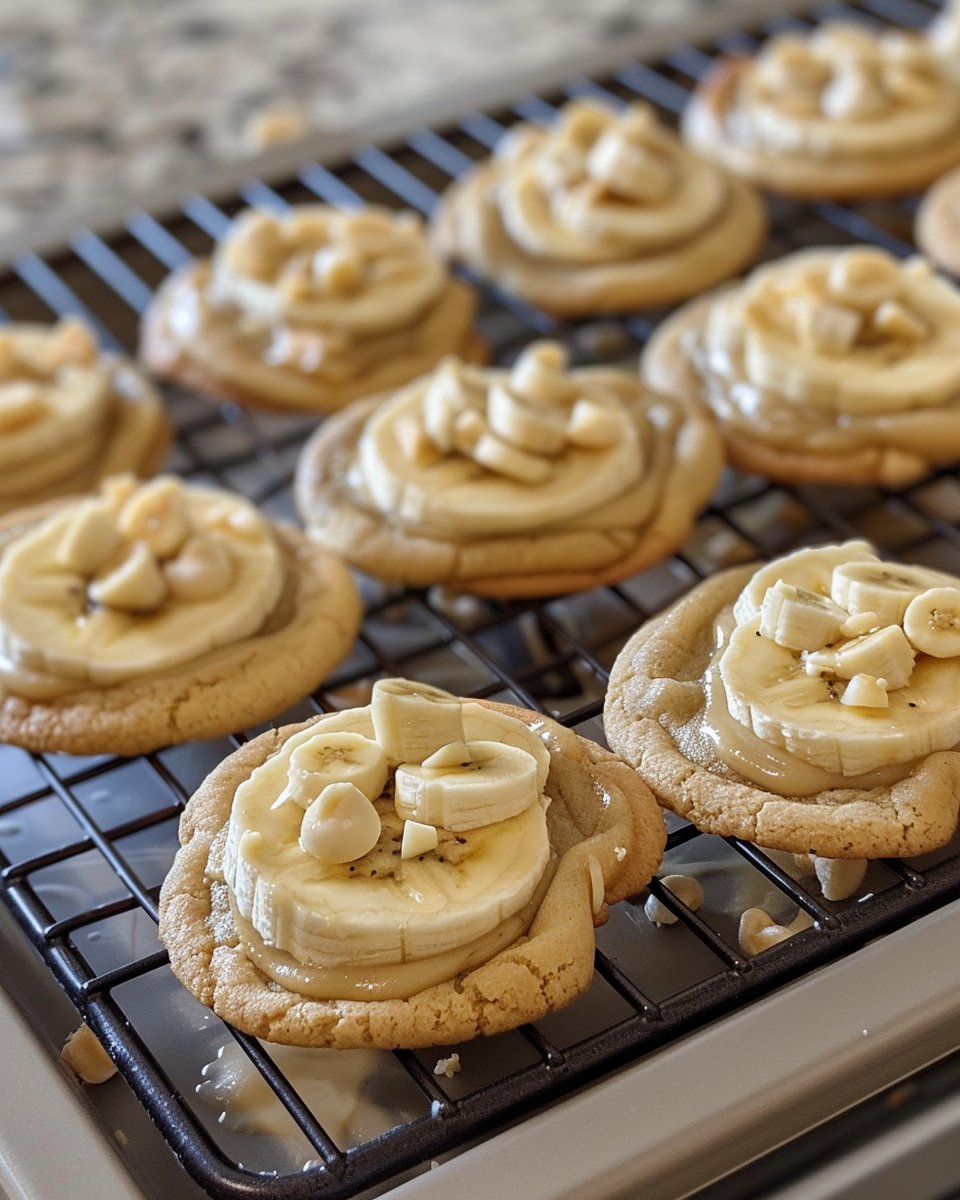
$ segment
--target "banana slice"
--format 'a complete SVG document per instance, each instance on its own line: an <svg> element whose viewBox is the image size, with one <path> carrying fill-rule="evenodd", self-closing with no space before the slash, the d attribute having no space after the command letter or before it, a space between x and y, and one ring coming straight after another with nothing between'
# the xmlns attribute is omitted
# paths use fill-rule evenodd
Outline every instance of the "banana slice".
<svg viewBox="0 0 960 1200"><path fill-rule="evenodd" d="M816 650L838 638L848 614L828 598L778 579L777 583L767 591L760 609L760 630L763 636L771 639L781 646L796 650Z"/></svg>
<svg viewBox="0 0 960 1200"><path fill-rule="evenodd" d="M852 614L875 613L879 624L888 625L902 623L907 608L913 598L929 588L956 585L955 577L925 568L876 562L851 562L837 565L833 573L831 588L832 600Z"/></svg>
<svg viewBox="0 0 960 1200"><path fill-rule="evenodd" d="M270 811L270 791L256 800L257 831L248 830L225 859L224 874L240 914L251 922L265 943L294 955L300 962L325 967L400 963L432 958L487 935L525 906L535 894L549 862L550 852L544 809L538 804L506 821L460 833L440 831L436 852L402 860L403 823L386 800L378 802L381 832L377 845L362 859L317 870L317 860L299 848L299 811L289 805ZM257 791L257 771L244 786Z"/></svg>
<svg viewBox="0 0 960 1200"><path fill-rule="evenodd" d="M395 807L399 816L458 832L473 829L515 816L540 799L536 760L524 750L490 741L475 741L466 744L467 758L453 764L446 755L439 766L404 764L398 767L395 780Z"/></svg>
<svg viewBox="0 0 960 1200"><path fill-rule="evenodd" d="M931 588L914 597L906 608L903 619L903 626L906 635L915 647L923 653L939 659L960 655L960 586L942 586Z"/></svg>
<svg viewBox="0 0 960 1200"><path fill-rule="evenodd" d="M328 786L338 783L349 783L371 802L381 794L389 777L387 757L376 741L359 733L344 731L317 734L294 749L290 756L287 783L275 802L276 807L291 800L305 810Z"/></svg>
<svg viewBox="0 0 960 1200"><path fill-rule="evenodd" d="M371 712L375 739L392 766L401 763L420 763L443 745L464 740L461 700L439 688L398 678L376 680L372 691Z"/></svg>
<svg viewBox="0 0 960 1200"><path fill-rule="evenodd" d="M905 763L939 750L949 749L960 741L960 712L955 699L955 667L939 659L922 657L916 663L908 686L889 692L889 708L873 709L841 704L846 682L807 674L799 655L759 635L759 616L734 628L717 666L730 716L771 744L786 749L808 764L847 776L860 775L887 765Z"/></svg>
<svg viewBox="0 0 960 1200"><path fill-rule="evenodd" d="M834 568L853 562L879 563L878 557L868 542L861 540L853 540L833 546L805 548L760 567L754 574L733 606L736 622L741 623L758 615L768 590L781 581L824 597L831 596L831 582Z"/></svg>

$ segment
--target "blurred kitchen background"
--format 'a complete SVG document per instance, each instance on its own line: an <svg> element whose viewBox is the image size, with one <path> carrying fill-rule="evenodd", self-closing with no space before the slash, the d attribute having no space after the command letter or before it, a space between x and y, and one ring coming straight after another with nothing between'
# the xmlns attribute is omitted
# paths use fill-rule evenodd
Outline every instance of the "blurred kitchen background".
<svg viewBox="0 0 960 1200"><path fill-rule="evenodd" d="M521 91L525 77L587 58L705 11L750 6L746 0L571 0L0 0L0 244L8 256L62 231L207 185L212 173L286 142L338 135L408 111L453 110L460 95L476 98Z"/></svg>

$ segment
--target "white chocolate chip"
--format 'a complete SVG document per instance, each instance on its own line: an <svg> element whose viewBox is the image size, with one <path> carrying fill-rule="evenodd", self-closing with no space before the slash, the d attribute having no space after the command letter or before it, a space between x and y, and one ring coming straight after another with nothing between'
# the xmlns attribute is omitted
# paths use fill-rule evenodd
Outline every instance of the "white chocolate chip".
<svg viewBox="0 0 960 1200"><path fill-rule="evenodd" d="M56 563L86 576L92 576L117 550L121 541L114 514L108 501L101 498L93 498L79 502L64 531L56 552Z"/></svg>
<svg viewBox="0 0 960 1200"><path fill-rule="evenodd" d="M304 851L326 864L342 864L361 858L375 846L380 836L381 824L379 814L371 801L353 783L341 782L327 785L305 811L301 822L300 845Z"/></svg>
<svg viewBox="0 0 960 1200"><path fill-rule="evenodd" d="M116 1074L117 1068L99 1040L90 1028L84 1022L67 1039L60 1053L60 1060L84 1083L95 1085L105 1082Z"/></svg>
<svg viewBox="0 0 960 1200"><path fill-rule="evenodd" d="M914 343L927 339L930 332L926 324L914 313L897 300L886 300L877 307L871 319L871 327L888 337L905 342Z"/></svg>
<svg viewBox="0 0 960 1200"><path fill-rule="evenodd" d="M230 586L234 577L234 566L229 551L217 541L202 535L197 535L189 538L176 557L166 562L163 569L171 593L176 599L189 602L206 600L222 595Z"/></svg>
<svg viewBox="0 0 960 1200"><path fill-rule="evenodd" d="M889 708L889 699L884 680L869 674L862 673L854 675L847 685L841 697L841 703L848 706L865 707L876 709Z"/></svg>
<svg viewBox="0 0 960 1200"><path fill-rule="evenodd" d="M191 532L191 522L186 498L182 484L171 476L164 476L144 485L136 491L124 505L120 513L118 524L121 533L127 538L144 542L158 558L168 558L176 554Z"/></svg>
<svg viewBox="0 0 960 1200"><path fill-rule="evenodd" d="M699 909L703 903L704 895L702 886L696 878L682 874L672 874L661 878L661 885L692 911ZM644 905L645 914L650 921L658 926L675 924L679 918L656 897L651 894Z"/></svg>
<svg viewBox="0 0 960 1200"><path fill-rule="evenodd" d="M812 926L813 922L809 914L801 910L789 925L777 924L763 909L751 908L744 911L739 924L738 937L739 946L742 952L751 956L758 954Z"/></svg>
<svg viewBox="0 0 960 1200"><path fill-rule="evenodd" d="M867 871L868 861L864 859L839 860L815 856L813 860L814 871L821 886L822 893L825 899L832 902L842 901L856 892L862 883Z"/></svg>
<svg viewBox="0 0 960 1200"><path fill-rule="evenodd" d="M107 575L91 583L88 589L88 595L93 602L108 608L131 612L151 612L161 607L167 597L168 591L166 582L155 557L149 547L143 541L136 541L122 563Z"/></svg>
<svg viewBox="0 0 960 1200"><path fill-rule="evenodd" d="M439 843L438 831L434 826L410 819L406 819L403 824L401 843L401 859L407 859L420 856L436 848Z"/></svg>

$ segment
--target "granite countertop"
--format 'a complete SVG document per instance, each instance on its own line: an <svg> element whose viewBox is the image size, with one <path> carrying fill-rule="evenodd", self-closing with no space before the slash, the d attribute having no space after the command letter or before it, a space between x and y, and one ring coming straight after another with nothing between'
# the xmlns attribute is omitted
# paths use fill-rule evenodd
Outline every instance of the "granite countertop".
<svg viewBox="0 0 960 1200"><path fill-rule="evenodd" d="M383 0L20 0L4 0L0 8L0 250L6 257L75 227L139 206L155 207L158 195L204 186L212 170L249 159L256 149L250 127L265 113L291 119L290 133L342 135L392 112L446 102L484 81L522 80L525 75L632 40L653 27L682 22L718 4L707 0Z"/></svg>

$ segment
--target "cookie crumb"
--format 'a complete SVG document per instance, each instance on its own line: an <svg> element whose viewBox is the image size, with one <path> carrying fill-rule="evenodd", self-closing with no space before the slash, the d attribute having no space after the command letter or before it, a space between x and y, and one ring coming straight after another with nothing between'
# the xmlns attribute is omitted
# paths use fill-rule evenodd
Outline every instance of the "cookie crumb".
<svg viewBox="0 0 960 1200"><path fill-rule="evenodd" d="M622 846L616 846L614 849L615 856L618 862L622 862L625 858L627 854L626 848Z"/></svg>
<svg viewBox="0 0 960 1200"><path fill-rule="evenodd" d="M451 1079L462 1070L459 1053L454 1052L448 1057L439 1059L435 1065L433 1073L438 1076L444 1076L449 1079Z"/></svg>
<svg viewBox="0 0 960 1200"><path fill-rule="evenodd" d="M256 151L262 150L303 137L307 131L307 122L302 112L293 106L287 106L262 110L251 118L245 129L245 139L249 149Z"/></svg>
<svg viewBox="0 0 960 1200"><path fill-rule="evenodd" d="M68 1037L60 1053L60 1059L82 1082L90 1084L104 1083L116 1073L117 1068L91 1029L84 1023Z"/></svg>
<svg viewBox="0 0 960 1200"><path fill-rule="evenodd" d="M114 1137L117 1143L122 1147L127 1147L129 1143L129 1139L122 1129L118 1129L114 1131Z"/></svg>

